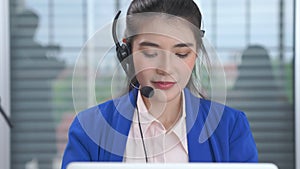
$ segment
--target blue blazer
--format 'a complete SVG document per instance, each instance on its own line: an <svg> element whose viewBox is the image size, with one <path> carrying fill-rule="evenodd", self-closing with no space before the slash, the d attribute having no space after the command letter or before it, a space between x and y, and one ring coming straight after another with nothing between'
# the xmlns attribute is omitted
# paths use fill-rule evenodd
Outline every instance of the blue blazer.
<svg viewBox="0 0 300 169"><path fill-rule="evenodd" d="M248 121L244 113L215 102L202 99L194 96L188 89L184 89L185 94L186 112L186 122L188 146L188 154L190 162L258 162L258 155L256 147L249 125ZM108 101L79 113L74 120L69 130L69 139L63 156L62 169L65 169L70 162L79 161L103 161L122 162L124 153L126 146L127 137L131 126L131 122L136 104L137 90L133 89L131 92L119 98Z"/></svg>

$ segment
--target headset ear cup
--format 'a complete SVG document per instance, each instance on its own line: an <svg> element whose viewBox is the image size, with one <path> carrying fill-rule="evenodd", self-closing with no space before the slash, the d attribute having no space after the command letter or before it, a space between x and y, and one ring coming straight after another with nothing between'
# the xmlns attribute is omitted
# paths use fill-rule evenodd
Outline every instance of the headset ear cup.
<svg viewBox="0 0 300 169"><path fill-rule="evenodd" d="M128 52L125 45L123 43L122 46L116 48L117 56L120 63L128 56Z"/></svg>
<svg viewBox="0 0 300 169"><path fill-rule="evenodd" d="M130 76L130 78L134 77L134 72L135 72L134 68L133 59L132 52L131 43L127 42L126 45L127 53L128 53L127 57L128 57L126 60L127 67L126 72L129 78Z"/></svg>
<svg viewBox="0 0 300 169"><path fill-rule="evenodd" d="M116 48L117 56L119 61L121 62L125 59L131 54L131 51L130 46L129 48L127 44L122 44L121 46Z"/></svg>
<svg viewBox="0 0 300 169"><path fill-rule="evenodd" d="M123 50L122 55L122 60L126 59L130 54L130 51L127 45L128 44L122 44L121 48L122 46L122 52Z"/></svg>
<svg viewBox="0 0 300 169"><path fill-rule="evenodd" d="M130 56L131 52L130 44L129 46L126 42L126 44L123 44L119 47L117 47L117 55L118 59L127 75L128 75L130 70L128 69L130 69L129 62L132 62L128 60L132 59L127 57Z"/></svg>

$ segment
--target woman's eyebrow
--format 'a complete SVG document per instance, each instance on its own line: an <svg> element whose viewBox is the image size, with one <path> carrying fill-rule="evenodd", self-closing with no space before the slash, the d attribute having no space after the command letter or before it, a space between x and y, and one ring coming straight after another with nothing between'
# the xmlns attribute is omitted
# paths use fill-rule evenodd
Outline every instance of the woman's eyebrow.
<svg viewBox="0 0 300 169"><path fill-rule="evenodd" d="M175 45L174 44L174 48L187 47L192 47L195 45L192 43L180 43Z"/></svg>
<svg viewBox="0 0 300 169"><path fill-rule="evenodd" d="M138 45L140 46L144 46L157 47L158 49L159 45L151 42L142 42Z"/></svg>
<svg viewBox="0 0 300 169"><path fill-rule="evenodd" d="M138 45L141 46L143 47L144 46L156 47L159 48L160 46L158 44L151 42L142 42ZM192 47L195 45L192 43L180 43L175 45L174 44L173 48L188 47Z"/></svg>

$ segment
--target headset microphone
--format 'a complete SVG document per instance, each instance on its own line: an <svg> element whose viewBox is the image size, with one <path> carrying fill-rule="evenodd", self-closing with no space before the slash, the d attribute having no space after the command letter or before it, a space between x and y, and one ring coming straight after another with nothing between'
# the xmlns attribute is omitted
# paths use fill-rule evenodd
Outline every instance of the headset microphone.
<svg viewBox="0 0 300 169"><path fill-rule="evenodd" d="M133 84L131 82L130 85L134 88L138 90L140 90L141 94L147 98L151 98L154 94L154 89L152 87L148 86L141 87L141 89L140 89Z"/></svg>
<svg viewBox="0 0 300 169"><path fill-rule="evenodd" d="M148 86L145 86L140 89L142 90L140 90L142 95L148 98L151 98L154 94L154 89L152 87Z"/></svg>

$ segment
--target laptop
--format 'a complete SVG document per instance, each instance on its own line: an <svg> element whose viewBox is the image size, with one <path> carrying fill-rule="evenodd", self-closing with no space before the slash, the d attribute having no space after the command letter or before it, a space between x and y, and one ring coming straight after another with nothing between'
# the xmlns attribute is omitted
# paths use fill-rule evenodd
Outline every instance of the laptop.
<svg viewBox="0 0 300 169"><path fill-rule="evenodd" d="M271 163L146 163L119 163L89 162L73 162L73 163L68 164L67 169L278 169L277 166Z"/></svg>

